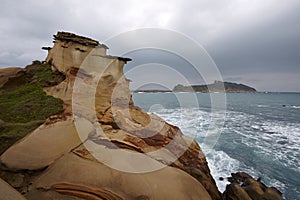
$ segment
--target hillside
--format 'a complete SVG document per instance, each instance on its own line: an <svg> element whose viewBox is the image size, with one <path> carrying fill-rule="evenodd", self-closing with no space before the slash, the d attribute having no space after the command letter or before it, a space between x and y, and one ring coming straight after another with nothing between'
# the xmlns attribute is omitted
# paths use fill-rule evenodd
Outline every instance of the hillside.
<svg viewBox="0 0 300 200"><path fill-rule="evenodd" d="M47 87L56 85L64 80L64 75L60 73L52 71L50 64L43 64L39 61L35 61L30 65L26 66L24 69L20 68L12 68L0 69L0 79L2 83L0 87L0 155L11 145L44 123L46 119L52 115L63 112L63 101L48 95L43 91L43 87Z"/></svg>
<svg viewBox="0 0 300 200"><path fill-rule="evenodd" d="M173 89L174 92L256 92L256 89L253 88L249 86L242 84L227 82L215 81L214 83L206 85L194 85L190 86L176 85Z"/></svg>

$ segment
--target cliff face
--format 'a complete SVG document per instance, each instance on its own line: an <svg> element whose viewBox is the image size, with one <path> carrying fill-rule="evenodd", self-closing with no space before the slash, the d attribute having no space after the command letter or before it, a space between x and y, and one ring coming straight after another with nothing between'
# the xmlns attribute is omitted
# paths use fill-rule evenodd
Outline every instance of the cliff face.
<svg viewBox="0 0 300 200"><path fill-rule="evenodd" d="M157 116L148 114L133 104L128 86L129 82L123 75L123 66L130 59L106 55L106 46L99 44L96 40L61 32L56 35L53 48L45 48L49 51L46 61L51 65L53 70L65 74L65 80L57 85L44 88L45 93L64 100L64 112L50 117L38 128L3 153L0 159L4 176L20 176L19 190L23 191L25 196L30 199L47 199L52 198L68 199L79 198L102 199L222 199L211 175L204 155L196 142L182 134L178 128L167 123ZM17 171L32 171L23 175Z"/></svg>

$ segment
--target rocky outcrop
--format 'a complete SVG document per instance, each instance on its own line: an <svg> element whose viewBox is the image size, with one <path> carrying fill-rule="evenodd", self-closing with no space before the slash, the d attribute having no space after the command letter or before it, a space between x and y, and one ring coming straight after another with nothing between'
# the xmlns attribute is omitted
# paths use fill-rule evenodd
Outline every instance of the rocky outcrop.
<svg viewBox="0 0 300 200"><path fill-rule="evenodd" d="M1 199L10 200L25 200L25 199L19 192L14 189L8 184L0 178L0 189Z"/></svg>
<svg viewBox="0 0 300 200"><path fill-rule="evenodd" d="M33 75L29 72L37 67L31 67L21 73L3 81L6 88L17 87L14 80L19 80L18 84L28 81L32 84L38 83L49 96L59 98L63 103L63 111L49 117L44 123L4 152L0 158L0 176L17 189L28 199L77 199L109 200L134 199L138 200L157 199L187 199L204 200L233 199L260 199L273 197L277 200L280 195L276 190L267 187L255 180L242 174L233 177L232 181L223 196L218 190L209 170L206 159L197 142L183 134L178 127L172 125L155 115L146 113L133 103L129 89L129 81L124 77L123 67L131 59L106 55L107 47L95 40L65 32L59 32L54 37L54 47L43 48L48 51L46 66L51 67L53 73L46 73L56 77L55 83L48 80L49 76Z"/></svg>
<svg viewBox="0 0 300 200"><path fill-rule="evenodd" d="M236 200L261 200L259 199L268 200L283 200L282 193L275 188L273 187L268 187L259 180L260 179L256 180L246 173L244 172L240 172L236 173L232 173L230 178L227 179L231 182L231 184L227 185L226 190L223 195L224 200L225 199Z"/></svg>
<svg viewBox="0 0 300 200"><path fill-rule="evenodd" d="M95 161L93 158L85 159L73 153L69 153L56 161L55 165L50 166L48 170L34 182L31 190L25 195L29 199L46 199L51 198L62 199L66 195L73 197L78 197L84 199L112 199L110 200L119 199L178 199L211 199L201 184L194 179L191 179L189 175L180 170L171 167L167 167L157 171L148 173L125 173L111 168L101 163ZM145 158L151 162L155 162L153 159Z"/></svg>
<svg viewBox="0 0 300 200"><path fill-rule="evenodd" d="M63 155L69 152L76 146L80 145L81 141L78 136L74 125L71 118L60 120L54 123L50 124L45 123L19 142L18 144L14 145L5 152L1 157L1 161L8 169L17 171L18 170L37 170L42 169L48 166Z"/></svg>
<svg viewBox="0 0 300 200"><path fill-rule="evenodd" d="M63 74L66 78L57 85L43 88L46 93L64 101L64 112L50 117L44 124L4 152L0 158L2 169L8 173L21 172L38 172L31 176L26 174L27 189L24 193L27 198L32 199L74 199L171 199L221 199L221 196L211 175L204 155L196 142L182 134L179 128L169 124L157 116L148 114L133 104L129 89L129 81L123 76L123 65L131 59L106 55L107 47L94 40L68 33L60 32L55 36L54 46L48 49L47 63L51 64L53 70Z"/></svg>

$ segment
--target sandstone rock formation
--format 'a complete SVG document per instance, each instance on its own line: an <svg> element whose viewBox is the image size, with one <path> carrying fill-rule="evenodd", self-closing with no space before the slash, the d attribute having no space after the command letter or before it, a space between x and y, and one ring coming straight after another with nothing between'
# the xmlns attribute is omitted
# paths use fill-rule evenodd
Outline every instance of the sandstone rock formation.
<svg viewBox="0 0 300 200"><path fill-rule="evenodd" d="M15 190L7 183L1 179L0 180L0 189L1 199L10 200L25 200L25 199L20 193Z"/></svg>
<svg viewBox="0 0 300 200"><path fill-rule="evenodd" d="M44 80L43 89L46 93L63 101L64 112L50 116L43 124L5 151L0 158L0 176L28 199L57 199L76 200L80 199L107 200L133 199L137 200L158 199L181 199L209 200L228 199L280 199L281 195L275 189L269 188L251 178L241 174L235 176L223 196L218 190L209 170L206 159L197 142L184 135L178 127L169 124L159 117L145 112L133 103L129 89L129 81L124 77L123 66L131 59L114 56L110 56L106 54L108 47L92 39L65 32L59 32L54 37L54 46L42 48L48 51L46 62L58 75L57 81ZM12 74L14 79L19 69L0 71L0 73ZM10 188L7 192L16 196L16 199L23 199L17 192ZM12 79L3 78L1 83L7 85L7 81ZM29 80L35 82L36 77L30 75ZM0 187L5 184L0 183Z"/></svg>
<svg viewBox="0 0 300 200"><path fill-rule="evenodd" d="M221 196L211 175L204 155L196 142L182 134L178 128L167 123L157 116L148 114L133 104L128 86L129 82L123 75L123 65L131 59L106 55L107 47L94 40L68 33L60 32L54 36L55 40L53 48L47 48L48 52L46 62L51 64L54 71L59 71L65 75L65 80L58 85L44 88L45 92L64 101L64 112L49 118L44 124L11 147L0 157L3 172L8 177L17 172L29 171L31 175L24 175L23 182L29 183L22 190L25 196L29 199L163 199L221 199Z"/></svg>

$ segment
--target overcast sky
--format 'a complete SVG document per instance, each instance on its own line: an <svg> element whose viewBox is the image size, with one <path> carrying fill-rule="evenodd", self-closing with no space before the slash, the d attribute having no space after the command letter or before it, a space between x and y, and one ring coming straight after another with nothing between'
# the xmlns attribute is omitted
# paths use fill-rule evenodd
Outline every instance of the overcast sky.
<svg viewBox="0 0 300 200"><path fill-rule="evenodd" d="M122 32L147 27L164 28L177 31L191 37L204 47L217 65L222 75L224 80L247 84L254 87L260 91L300 91L300 1L296 0L207 0L203 1L199 0L125 0L61 0L57 1L51 0L44 1L34 0L15 1L9 0L2 0L0 8L0 67L17 66L25 66L33 60L44 60L47 53L41 50L41 46L52 46L52 35L61 30L73 32L102 41ZM157 69L153 66L153 73L148 72L149 76L155 76ZM128 77L135 81L141 81L134 77Z"/></svg>

